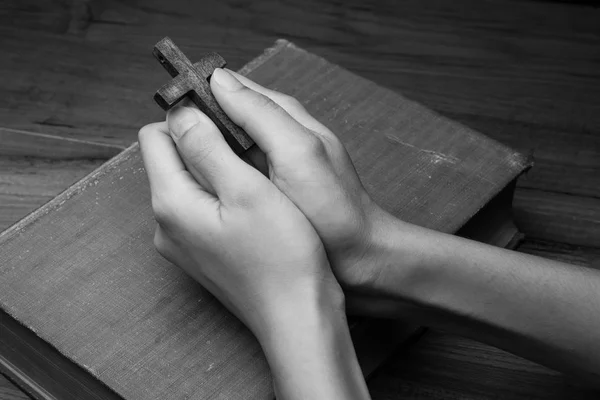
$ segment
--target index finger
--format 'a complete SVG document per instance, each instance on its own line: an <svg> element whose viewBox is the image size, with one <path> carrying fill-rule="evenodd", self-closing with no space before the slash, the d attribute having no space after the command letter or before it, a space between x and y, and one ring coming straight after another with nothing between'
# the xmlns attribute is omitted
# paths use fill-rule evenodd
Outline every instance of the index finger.
<svg viewBox="0 0 600 400"><path fill-rule="evenodd" d="M326 136L331 134L328 128L312 116L297 100L290 96L280 92L266 88L246 77L228 69L225 69L229 72L245 86L269 98L283 109L298 122L307 128L315 132Z"/></svg>
<svg viewBox="0 0 600 400"><path fill-rule="evenodd" d="M192 189L198 189L205 192L210 192L210 186L206 180L201 176L194 178L190 175L177 150L175 144L169 135L167 121L145 125L139 132L138 137L141 151L152 194L165 193L173 193L181 190L181 186Z"/></svg>
<svg viewBox="0 0 600 400"><path fill-rule="evenodd" d="M176 150L173 142L169 135L166 122L157 122L145 126L139 131L138 138L141 152L143 156L144 164L152 191L168 190L173 177L185 171L185 167Z"/></svg>

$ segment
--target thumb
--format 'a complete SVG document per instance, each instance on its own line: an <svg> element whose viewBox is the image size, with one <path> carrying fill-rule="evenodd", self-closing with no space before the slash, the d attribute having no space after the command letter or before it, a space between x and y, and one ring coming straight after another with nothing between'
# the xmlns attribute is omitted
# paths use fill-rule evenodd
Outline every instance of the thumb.
<svg viewBox="0 0 600 400"><path fill-rule="evenodd" d="M231 74L225 70L218 68L212 74L210 83L213 94L227 115L238 125L243 128L264 152L268 154L274 150L285 148L303 143L310 134L309 130L297 121L281 107L268 97L245 86Z"/></svg>
<svg viewBox="0 0 600 400"><path fill-rule="evenodd" d="M167 122L170 134L176 145L178 151L188 170L197 181L208 190L217 195L228 188L234 187L248 166L232 151L219 130L209 117L193 106L176 106L167 113Z"/></svg>

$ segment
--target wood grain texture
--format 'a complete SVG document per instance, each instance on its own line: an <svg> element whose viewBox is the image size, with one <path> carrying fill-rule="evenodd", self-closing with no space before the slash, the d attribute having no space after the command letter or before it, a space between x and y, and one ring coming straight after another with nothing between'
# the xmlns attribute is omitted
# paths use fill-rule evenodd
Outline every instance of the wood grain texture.
<svg viewBox="0 0 600 400"><path fill-rule="evenodd" d="M520 188L516 193L514 201L514 214L520 229L528 236L536 239L576 245L600 247L600 198L585 197L525 188Z"/></svg>
<svg viewBox="0 0 600 400"><path fill-rule="evenodd" d="M598 392L587 390L579 386L571 380L566 379L558 373L503 351L472 340L438 331L429 331L420 341L396 354L379 374L368 383L373 400L394 399L433 399L437 400L458 399L520 399L524 400L537 399L560 400L568 399L593 400L598 399Z"/></svg>
<svg viewBox="0 0 600 400"><path fill-rule="evenodd" d="M573 264L583 266L595 268L600 268L600 247L592 247L576 246L560 243L545 241L531 240L527 240L518 248L522 252Z"/></svg>
<svg viewBox="0 0 600 400"><path fill-rule="evenodd" d="M67 139L59 137L0 128L0 197L0 230L4 230L47 202L121 151L123 147L72 139Z"/></svg>
<svg viewBox="0 0 600 400"><path fill-rule="evenodd" d="M248 2L209 1L188 3L147 1L141 7L134 1L112 2L90 1L91 14L74 15L67 2L62 3L7 0L2 10L3 45L7 56L0 65L16 76L5 85L13 100L12 106L20 105L24 113L17 115L4 113L1 119L13 127L60 130L49 125L63 124L62 134L91 135L110 141L125 137L132 141L140 124L161 115L141 94L161 85L164 79L160 69L148 67L148 44L161 39L156 27L167 28L185 53L201 54L217 50L235 69L278 37L288 37L299 44L386 86L394 88L441 112L494 117L499 119L562 129L569 131L598 127L597 98L600 90L593 82L597 74L594 62L597 56L597 11L557 4L540 7L538 3L464 0L454 8L439 0L391 2L372 1L324 2ZM58 83L67 70L74 81L82 85L80 93L74 94L64 87L55 92ZM36 65L48 71L43 82L31 69L23 69L22 65ZM77 17L85 28L78 32L71 32ZM42 102L54 93L54 100L49 104ZM100 127L113 128L99 134ZM40 99L37 110L31 102ZM87 133L74 132L84 126ZM112 99L112 105L104 104L107 98ZM36 45L42 39L45 46Z"/></svg>
<svg viewBox="0 0 600 400"><path fill-rule="evenodd" d="M30 400L30 397L24 393L4 376L0 374L0 400Z"/></svg>
<svg viewBox="0 0 600 400"><path fill-rule="evenodd" d="M525 212L531 241L526 241L522 250L584 264L597 258L597 242L590 247L539 241L535 235L578 243L587 236L578 227L582 217L575 196L590 206L589 198L600 198L600 153L598 141L600 94L600 9L540 1L480 0L421 0L387 1L380 0L236 1L227 0L194 2L178 0L66 1L4 0L0 5L0 40L4 57L0 58L0 75L12 77L1 81L0 114L3 126L123 145L132 143L140 126L163 115L149 99L153 90L164 82L164 72L153 66L147 48L167 33L176 39L184 52L197 55L217 50L235 69L278 37L285 37L387 87L391 87L524 153L532 149L537 164L519 184L519 188L537 189L550 195L531 197ZM448 357L436 354L419 346L410 360L399 354L396 361L427 375L430 390L417 394L418 383L392 372L370 384L376 399L393 399L401 397L392 385L416 389L413 398L523 398L521 392L531 393L530 399L547 399L555 395L556 382L562 383L564 378L530 370L543 377L517 381L503 378L511 375L512 362L486 346L464 346L435 335L432 342L447 343L446 352L460 353L451 368L443 366ZM477 384L487 392L472 394L470 377L461 366L486 361L496 367ZM538 228L550 224L556 215L561 221L557 228L568 226L576 230L576 237L556 237L557 232ZM564 398L583 398L578 391L564 392ZM600 211L592 206L590 220L598 220ZM551 213L546 205L537 210L536 201L551 203ZM553 198L552 192L566 195Z"/></svg>
<svg viewBox="0 0 600 400"><path fill-rule="evenodd" d="M155 102L165 110L169 110L187 95L195 103L197 107L211 119L219 129L232 149L238 154L242 154L254 144L253 140L225 114L212 93L209 82L211 75L216 68L224 68L226 64L225 60L218 53L212 52L202 57L199 62L192 64L189 60L173 42L169 37L165 37L154 46L153 55L174 79L161 87L154 96Z"/></svg>
<svg viewBox="0 0 600 400"><path fill-rule="evenodd" d="M519 187L579 196L583 197L600 198L600 164L598 153L600 146L600 136L597 130L593 131L582 129L578 131L537 124L524 124L517 121L503 120L496 118L450 113L451 117L462 122L471 127L485 133L489 136L524 153L532 155L535 165L519 182Z"/></svg>
<svg viewBox="0 0 600 400"><path fill-rule="evenodd" d="M0 127L0 141L3 145L0 148L0 156L12 158L41 158L51 160L93 160L97 159L104 160L111 158L126 148L121 146L74 139L57 136L22 131L4 128Z"/></svg>

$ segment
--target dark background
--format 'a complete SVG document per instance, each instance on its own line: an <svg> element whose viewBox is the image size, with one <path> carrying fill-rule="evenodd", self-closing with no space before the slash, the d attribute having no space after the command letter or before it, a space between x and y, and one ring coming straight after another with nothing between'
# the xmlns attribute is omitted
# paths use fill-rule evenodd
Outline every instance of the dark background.
<svg viewBox="0 0 600 400"><path fill-rule="evenodd" d="M508 0L346 0L252 0L187 1L181 0L90 0L1 0L0 5L0 121L2 127L124 146L134 141L140 126L165 116L152 100L153 92L170 78L151 56L152 45L167 34L195 61L208 51L218 51L234 70L256 56L280 36L370 79L399 92L523 152L533 152L536 166L519 181L514 203L516 221L527 237L519 250L582 265L598 264L600 257L600 10L590 1L577 2ZM439 331L429 331L419 342L398 352L369 383L373 399L577 399L598 398L555 372L486 345ZM7 226L46 201L103 161L96 159L53 159L13 156L0 158L0 229ZM27 397L0 375L0 399L18 399Z"/></svg>

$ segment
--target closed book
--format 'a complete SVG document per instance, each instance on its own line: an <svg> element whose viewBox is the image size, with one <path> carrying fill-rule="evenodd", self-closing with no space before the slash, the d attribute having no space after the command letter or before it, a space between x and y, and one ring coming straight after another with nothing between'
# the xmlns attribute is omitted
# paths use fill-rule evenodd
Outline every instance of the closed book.
<svg viewBox="0 0 600 400"><path fill-rule="evenodd" d="M153 245L154 223L147 180L138 145L134 144L0 235L0 306L4 312L0 367L36 398L143 399L273 399L270 372L260 347L252 333L201 286L158 254ZM309 112L338 135L345 145L368 192L379 205L405 221L441 231L462 234L505 247L515 240L517 232L510 220L510 206L515 180L531 163L519 153L395 93L281 39L274 46L239 71L264 86L295 96ZM402 323L361 320L353 324L355 343L365 373L372 370L398 341L416 330Z"/></svg>

